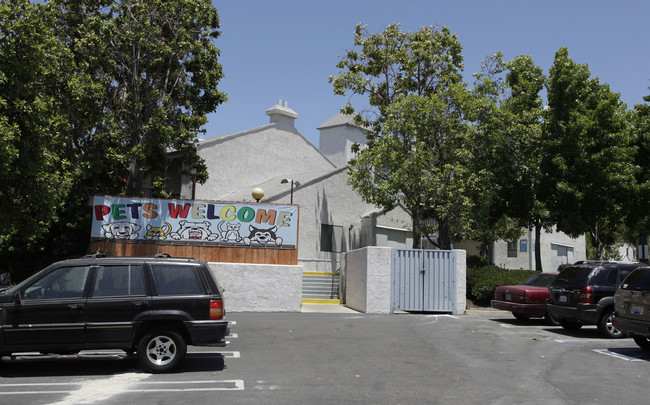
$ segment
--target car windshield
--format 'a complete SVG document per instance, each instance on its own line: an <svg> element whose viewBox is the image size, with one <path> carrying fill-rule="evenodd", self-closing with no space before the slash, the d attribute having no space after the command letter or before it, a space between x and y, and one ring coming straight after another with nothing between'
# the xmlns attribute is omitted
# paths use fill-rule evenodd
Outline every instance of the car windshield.
<svg viewBox="0 0 650 405"><path fill-rule="evenodd" d="M589 276L594 269L593 267L577 267L569 267L562 270L555 280L552 283L553 286L566 288L577 289L584 287Z"/></svg>
<svg viewBox="0 0 650 405"><path fill-rule="evenodd" d="M622 289L631 290L650 290L650 271L648 271L648 268L639 268L631 273L624 281L621 286Z"/></svg>
<svg viewBox="0 0 650 405"><path fill-rule="evenodd" d="M523 282L522 285L540 287L548 287L553 280L557 277L557 274L546 273L542 273L534 276Z"/></svg>

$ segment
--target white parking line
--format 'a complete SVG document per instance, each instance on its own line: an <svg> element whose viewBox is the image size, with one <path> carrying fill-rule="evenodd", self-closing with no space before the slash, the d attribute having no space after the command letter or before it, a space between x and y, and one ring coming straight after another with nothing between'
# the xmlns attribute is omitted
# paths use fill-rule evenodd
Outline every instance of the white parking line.
<svg viewBox="0 0 650 405"><path fill-rule="evenodd" d="M603 343L603 339L555 339L556 342L566 344L588 344L599 343Z"/></svg>
<svg viewBox="0 0 650 405"><path fill-rule="evenodd" d="M154 382L138 382L133 384L134 388L128 388L120 392L140 393L145 392L181 392L206 391L245 390L244 380L203 380L201 381L176 381ZM85 382L83 383L36 383L14 384L0 384L0 389L4 395L69 394L78 391L78 387L82 387L90 383ZM136 388L140 386L155 386L158 385L164 385L168 386L179 385L183 385L183 388ZM38 390L38 388L61 387L69 386L71 389L55 390ZM25 388L26 386L33 390L25 391L12 391L6 389L8 388ZM187 386L197 385L200 387L189 387Z"/></svg>
<svg viewBox="0 0 650 405"><path fill-rule="evenodd" d="M636 357L627 356L619 353L615 353L609 350L605 349L594 349L594 353L595 352L603 354L620 359L628 361L648 361L645 359L643 359Z"/></svg>

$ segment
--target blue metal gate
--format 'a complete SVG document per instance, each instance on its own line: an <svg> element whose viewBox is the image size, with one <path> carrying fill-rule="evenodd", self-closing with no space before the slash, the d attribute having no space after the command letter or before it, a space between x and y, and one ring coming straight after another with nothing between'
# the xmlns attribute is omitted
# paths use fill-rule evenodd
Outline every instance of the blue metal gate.
<svg viewBox="0 0 650 405"><path fill-rule="evenodd" d="M392 297L391 310L435 312L453 312L456 308L456 252L441 250L416 250L394 249L392 255Z"/></svg>

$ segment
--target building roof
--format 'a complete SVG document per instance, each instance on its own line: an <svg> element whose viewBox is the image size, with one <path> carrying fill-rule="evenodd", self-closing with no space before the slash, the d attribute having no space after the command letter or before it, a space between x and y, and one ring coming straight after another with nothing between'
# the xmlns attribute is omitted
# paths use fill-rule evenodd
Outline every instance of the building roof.
<svg viewBox="0 0 650 405"><path fill-rule="evenodd" d="M354 115L339 113L318 127L319 130L332 127L347 125L357 126L354 121Z"/></svg>

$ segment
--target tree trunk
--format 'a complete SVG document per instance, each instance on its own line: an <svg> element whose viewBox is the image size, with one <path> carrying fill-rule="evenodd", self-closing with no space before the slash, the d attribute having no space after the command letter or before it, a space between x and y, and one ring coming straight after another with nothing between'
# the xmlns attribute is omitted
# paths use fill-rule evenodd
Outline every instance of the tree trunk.
<svg viewBox="0 0 650 405"><path fill-rule="evenodd" d="M535 269L538 271L543 271L541 256L541 225L539 221L535 225Z"/></svg>
<svg viewBox="0 0 650 405"><path fill-rule="evenodd" d="M437 223L439 224L438 229L439 236L438 241L438 245L440 249L445 250L451 250L451 241L449 225L448 221L446 220L441 220Z"/></svg>
<svg viewBox="0 0 650 405"><path fill-rule="evenodd" d="M415 208L412 212L412 235L413 239L412 248L415 249L421 249L421 221L419 209Z"/></svg>

